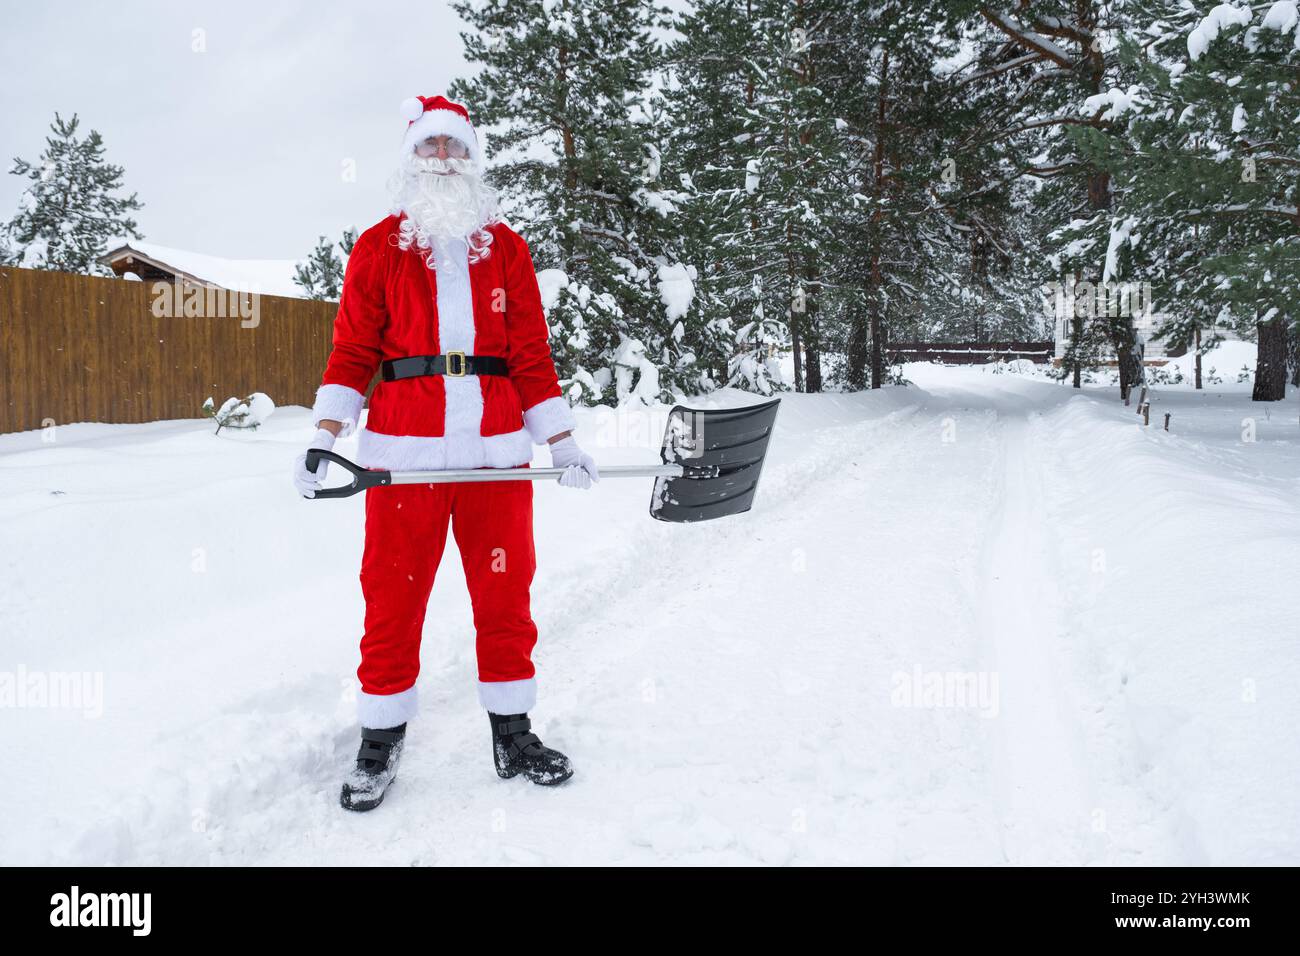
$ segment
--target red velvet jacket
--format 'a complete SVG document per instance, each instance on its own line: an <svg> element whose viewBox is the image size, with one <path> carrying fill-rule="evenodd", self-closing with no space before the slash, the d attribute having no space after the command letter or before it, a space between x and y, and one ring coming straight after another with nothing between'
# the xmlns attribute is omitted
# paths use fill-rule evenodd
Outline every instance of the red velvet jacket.
<svg viewBox="0 0 1300 956"><path fill-rule="evenodd" d="M360 235L350 256L334 329L332 350L313 409L313 421L332 419L344 422L344 437L358 424L366 390L384 359L452 352L505 357L510 376L426 376L379 383L371 394L368 418L359 435L358 464L372 468L422 470L518 466L531 461L533 446L575 426L572 413L558 385L536 276L526 241L502 222L487 227L494 237L488 257L470 265L467 244L458 242L429 269L424 250L397 247L399 217L394 214Z"/></svg>

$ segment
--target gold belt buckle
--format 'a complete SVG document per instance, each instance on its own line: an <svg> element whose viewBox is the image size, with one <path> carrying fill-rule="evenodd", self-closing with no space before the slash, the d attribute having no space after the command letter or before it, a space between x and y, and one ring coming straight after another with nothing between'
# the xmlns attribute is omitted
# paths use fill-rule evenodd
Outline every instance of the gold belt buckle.
<svg viewBox="0 0 1300 956"><path fill-rule="evenodd" d="M463 377L466 373L466 357L464 351L450 351L445 354L446 369L445 374L452 377ZM459 358L458 370L453 370L452 358Z"/></svg>

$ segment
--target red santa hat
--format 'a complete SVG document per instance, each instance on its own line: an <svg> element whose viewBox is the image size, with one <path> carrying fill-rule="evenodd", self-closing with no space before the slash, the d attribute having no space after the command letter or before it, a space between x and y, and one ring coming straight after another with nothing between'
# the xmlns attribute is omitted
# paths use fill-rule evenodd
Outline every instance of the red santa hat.
<svg viewBox="0 0 1300 956"><path fill-rule="evenodd" d="M478 166L483 165L478 141L466 108L439 95L432 97L417 96L409 98L401 103L400 112L409 123L402 144L403 155L411 153L417 144L431 136L444 135L456 137L467 145L470 159Z"/></svg>

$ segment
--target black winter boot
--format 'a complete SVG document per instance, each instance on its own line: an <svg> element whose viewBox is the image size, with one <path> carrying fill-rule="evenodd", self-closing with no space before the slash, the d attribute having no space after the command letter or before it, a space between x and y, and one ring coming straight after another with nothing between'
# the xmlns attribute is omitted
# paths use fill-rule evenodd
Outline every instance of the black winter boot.
<svg viewBox="0 0 1300 956"><path fill-rule="evenodd" d="M382 801L389 786L394 780L403 747L406 723L387 729L362 729L362 740L355 767L344 780L341 796L341 805L347 809L357 811L368 811L378 806Z"/></svg>
<svg viewBox="0 0 1300 956"><path fill-rule="evenodd" d="M537 735L531 732L531 722L526 714L500 715L489 713L492 727L494 759L499 776L508 779L521 773L533 783L548 786L562 783L574 775L572 765L565 755L542 745Z"/></svg>

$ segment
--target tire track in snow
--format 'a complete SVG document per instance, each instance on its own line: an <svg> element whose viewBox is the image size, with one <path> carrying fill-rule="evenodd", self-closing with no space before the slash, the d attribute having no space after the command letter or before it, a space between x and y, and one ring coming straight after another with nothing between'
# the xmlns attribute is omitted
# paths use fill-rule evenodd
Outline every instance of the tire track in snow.
<svg viewBox="0 0 1300 956"><path fill-rule="evenodd" d="M991 729L991 752L998 805L1002 816L1001 839L1006 862L1019 865L1079 865L1089 861L1090 791L1082 763L1081 733L1057 675L1056 646L1062 637L1061 602L1042 492L1043 475L1030 448L1030 425L1024 413L998 411L1000 442L997 506L985 545L981 572L980 629L999 687L999 713Z"/></svg>
<svg viewBox="0 0 1300 956"><path fill-rule="evenodd" d="M563 610L547 614L548 645L583 653L593 648L579 645L571 635L583 631L591 618L608 614L622 592L653 590L669 595L693 569L714 570L718 565L718 557L744 547L762 533L763 523L799 505L800 497L826 478L855 464L846 449L872 448L872 463L881 462L893 445L877 440L916 415L919 405L910 405L870 420L818 428L811 434L813 450L784 461L784 444L792 439L781 433L779 416L771 448L780 450L778 460L765 463L755 510L736 519L685 526L664 524L639 517L636 536L621 552L616 563L606 566L600 580L577 582L545 598L546 606L557 605ZM794 436L794 442L809 440L804 436Z"/></svg>

